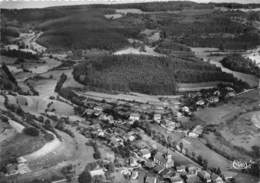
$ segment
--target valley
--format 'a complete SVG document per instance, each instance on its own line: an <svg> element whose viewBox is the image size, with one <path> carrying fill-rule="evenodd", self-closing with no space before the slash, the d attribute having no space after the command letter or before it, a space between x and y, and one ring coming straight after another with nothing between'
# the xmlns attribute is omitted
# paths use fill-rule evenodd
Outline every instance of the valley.
<svg viewBox="0 0 260 183"><path fill-rule="evenodd" d="M210 180L215 181L214 176L223 182L252 183L259 181L260 157L259 130L258 126L260 106L259 76L240 72L225 67L221 62L225 57L235 53L250 59L259 67L259 30L255 26L260 20L251 21L246 11L224 11L217 9L211 4L201 4L184 2L164 3L159 8L157 3L117 5L90 5L37 9L7 10L1 11L1 34L2 36L0 62L2 66L0 70L0 182L28 183L36 181L44 183L57 181L82 183L94 181L120 183L124 182L143 183L150 178L157 181L172 181L179 180L195 183L205 182L208 178L200 175L201 172L208 173ZM246 169L236 169L233 165L234 161L251 164L252 168ZM170 158L165 165L155 158L161 154L166 155ZM233 21L235 16L246 20L247 24ZM174 164L168 162L172 157ZM10 29L20 34L11 33Z"/></svg>

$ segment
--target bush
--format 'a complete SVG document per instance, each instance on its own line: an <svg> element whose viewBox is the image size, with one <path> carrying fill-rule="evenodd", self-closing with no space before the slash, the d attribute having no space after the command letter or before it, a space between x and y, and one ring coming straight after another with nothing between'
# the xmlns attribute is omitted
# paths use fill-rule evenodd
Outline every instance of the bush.
<svg viewBox="0 0 260 183"><path fill-rule="evenodd" d="M39 136L39 130L33 127L28 127L24 129L23 132L24 133L27 135L37 137L35 136Z"/></svg>

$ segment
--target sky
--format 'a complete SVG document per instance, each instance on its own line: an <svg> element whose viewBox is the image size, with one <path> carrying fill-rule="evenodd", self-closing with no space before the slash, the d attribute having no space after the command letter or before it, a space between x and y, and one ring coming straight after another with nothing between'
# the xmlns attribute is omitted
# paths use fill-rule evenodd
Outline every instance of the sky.
<svg viewBox="0 0 260 183"><path fill-rule="evenodd" d="M0 0L0 8L4 8L13 9L18 8L16 9L27 8L41 8L53 6L75 5L86 4L105 4L124 3L144 2L161 1L168 1L166 0ZM227 2L246 3L260 3L260 0L187 0L201 3L216 2ZM169 1L173 1L175 0L171 0Z"/></svg>

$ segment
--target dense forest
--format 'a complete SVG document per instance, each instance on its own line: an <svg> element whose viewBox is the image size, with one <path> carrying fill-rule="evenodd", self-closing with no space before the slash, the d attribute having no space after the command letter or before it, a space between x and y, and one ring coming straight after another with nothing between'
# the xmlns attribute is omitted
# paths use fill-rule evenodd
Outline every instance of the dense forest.
<svg viewBox="0 0 260 183"><path fill-rule="evenodd" d="M59 7L40 9L9 10L3 9L1 12L1 36L8 40L8 37L15 37L20 28L27 27L43 32L38 42L51 50L88 49L94 48L114 51L129 46L128 38L140 39L140 32L146 29L154 29L163 31L163 39L182 44L195 47L217 47L225 49L248 49L260 44L260 40L256 30L249 24L244 24L232 21L229 17L241 17L249 20L249 15L243 12L224 12L214 9L214 5L202 4L191 2L160 2L160 4L156 3L120 4L108 6L109 5L94 5ZM135 13L121 14L122 18L112 19L105 18L105 14L117 14L116 9L135 8L145 12L144 13L134 14ZM12 31L5 31L12 29Z"/></svg>
<svg viewBox="0 0 260 183"><path fill-rule="evenodd" d="M212 65L198 61L196 62L185 61L177 58L142 56L130 55L121 55L117 56L113 55L112 56L108 56L92 58L76 66L75 67L73 73L74 78L79 82L93 88L104 89L110 91L114 90L119 91L131 91L150 94L175 94L177 90L177 83L182 82L186 83L199 82L215 81L238 82L231 75L224 73L218 68Z"/></svg>
<svg viewBox="0 0 260 183"><path fill-rule="evenodd" d="M233 54L226 57L222 60L221 59L221 64L226 67L232 70L248 74L252 74L257 76L260 77L260 69L257 64L253 61L238 54Z"/></svg>

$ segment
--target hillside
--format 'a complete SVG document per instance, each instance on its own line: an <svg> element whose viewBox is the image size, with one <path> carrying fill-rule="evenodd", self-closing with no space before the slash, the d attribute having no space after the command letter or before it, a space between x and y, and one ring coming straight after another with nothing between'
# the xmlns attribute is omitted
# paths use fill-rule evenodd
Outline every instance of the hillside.
<svg viewBox="0 0 260 183"><path fill-rule="evenodd" d="M145 56L125 55L119 56L108 56L93 58L86 61L78 65L74 68L73 75L76 81L86 85L92 89L100 89L110 91L116 90L119 91L131 91L150 94L175 94L177 90L177 82L195 82L218 81L237 82L231 75L224 73L218 68L209 64L198 61L196 62L186 61L175 58Z"/></svg>
<svg viewBox="0 0 260 183"><path fill-rule="evenodd" d="M194 47L220 47L224 49L246 49L255 47L260 41L256 31L250 24L242 24L231 20L232 17L241 17L246 19L250 18L250 15L242 12L223 12L214 9L214 5L200 4L189 2L167 2L159 4L155 3L125 4L107 6L109 5L91 5L63 7L56 7L40 9L7 10L3 8L0 18L4 20L1 24L1 31L2 37L15 36L20 29L34 29L44 32L38 42L52 50L87 49L95 48L113 51L129 46L128 38L135 38L142 39L139 33L147 28L161 30L163 34L162 39L166 39L172 41ZM105 18L105 15L118 15L121 17L115 19ZM135 9L135 11L126 12L127 8ZM116 11L120 8L120 12ZM12 31L5 31L12 29Z"/></svg>

